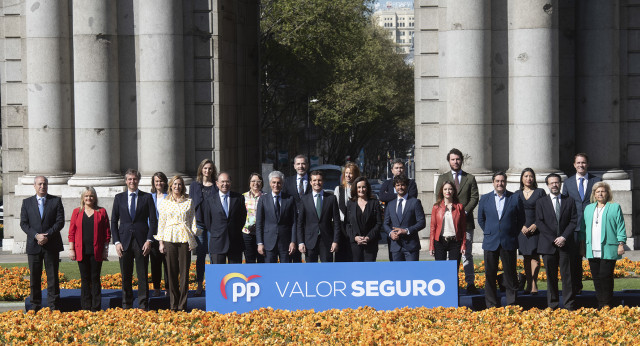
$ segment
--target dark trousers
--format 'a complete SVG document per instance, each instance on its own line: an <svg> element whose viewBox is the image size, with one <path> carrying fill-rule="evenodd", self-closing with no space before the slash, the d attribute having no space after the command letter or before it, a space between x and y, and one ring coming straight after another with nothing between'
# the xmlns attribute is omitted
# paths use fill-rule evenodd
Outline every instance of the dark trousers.
<svg viewBox="0 0 640 346"><path fill-rule="evenodd" d="M322 263L329 263L334 262L334 255L321 241L321 237L319 236L315 247L306 249L307 251L305 255L305 263L317 263L319 258Z"/></svg>
<svg viewBox="0 0 640 346"><path fill-rule="evenodd" d="M59 310L60 306L60 291L58 274L59 270L59 252L55 251L48 251L44 250L37 254L28 254L28 261L30 272L30 281L31 301L33 310L40 310L42 307L42 295L41 284L43 265L43 261L46 273L47 281L47 297L48 307L53 310Z"/></svg>
<svg viewBox="0 0 640 346"><path fill-rule="evenodd" d="M573 252L558 249L556 254L543 254L544 265L545 265L547 276L547 296L548 308L557 309L559 305L558 278L558 269L560 270L562 281L562 293L564 305L564 308L568 310L575 310L575 293L572 281L572 272L571 268Z"/></svg>
<svg viewBox="0 0 640 346"><path fill-rule="evenodd" d="M95 255L83 254L83 258L82 261L78 261L78 265L81 278L81 306L82 310L101 311L101 275L100 277L102 262L95 261Z"/></svg>
<svg viewBox="0 0 640 346"><path fill-rule="evenodd" d="M187 304L189 269L191 261L191 254L188 243L180 243L164 242L168 271L168 289L170 300L170 309L175 311L180 310L185 311Z"/></svg>
<svg viewBox="0 0 640 346"><path fill-rule="evenodd" d="M224 254L218 254L210 253L209 255L211 260L211 264L242 264L242 250L232 251L231 252L231 248L228 253Z"/></svg>
<svg viewBox="0 0 640 346"><path fill-rule="evenodd" d="M302 255L296 248L296 250L293 254L289 255L289 261L286 262L293 263L302 263ZM282 263L282 260L281 261Z"/></svg>
<svg viewBox="0 0 640 346"><path fill-rule="evenodd" d="M574 244L579 244L575 247L575 251L572 252L572 267L573 273L572 277L573 281L572 282L575 294L581 291L583 287L582 281L583 275L583 266L582 268L583 256L579 253L580 245L579 247L580 242L578 232L574 232Z"/></svg>
<svg viewBox="0 0 640 346"><path fill-rule="evenodd" d="M263 255L260 255L257 251L257 242L255 234L249 234L243 233L244 248L245 263L264 263L265 259Z"/></svg>
<svg viewBox="0 0 640 346"><path fill-rule="evenodd" d="M148 282L147 278L148 272L148 256L144 256L141 247L135 239L131 239L129 248L123 251L119 261L122 275L123 305L123 309L128 309L133 307L133 294L132 285L134 261L138 280L138 298L139 308L144 309L148 309Z"/></svg>
<svg viewBox="0 0 640 346"><path fill-rule="evenodd" d="M353 256L350 241L344 233L340 232L338 244L338 250L335 254L335 262L352 262ZM343 227L345 227L343 222Z"/></svg>
<svg viewBox="0 0 640 346"><path fill-rule="evenodd" d="M155 241L151 244L151 248L149 260L151 268L151 274L153 286L154 289L158 290L162 289L161 284L163 273L163 267L164 267L165 289L167 286L166 281L168 277L168 273L166 259L164 254L160 253L159 248L159 241Z"/></svg>
<svg viewBox="0 0 640 346"><path fill-rule="evenodd" d="M502 260L504 284L506 288L506 299L507 305L514 305L517 295L517 286L516 282L517 276L516 270L517 250L504 250L501 245L497 250L493 251L484 250L485 272L486 281L485 286L485 300L487 308L498 306L497 287L497 276L499 260Z"/></svg>
<svg viewBox="0 0 640 346"><path fill-rule="evenodd" d="M411 251L401 250L399 251L391 252L393 261L419 261L419 250Z"/></svg>
<svg viewBox="0 0 640 346"><path fill-rule="evenodd" d="M598 302L599 308L606 306L612 307L613 301L614 279L614 272L616 260L612 260L593 258L589 259L589 263L592 275L597 298Z"/></svg>
<svg viewBox="0 0 640 346"><path fill-rule="evenodd" d="M210 236L208 230L203 229L201 235L195 238L197 242L196 255L196 280L198 283L202 283L204 279L205 267L207 254L209 254L208 242Z"/></svg>
<svg viewBox="0 0 640 346"><path fill-rule="evenodd" d="M457 260L457 269L460 266L462 241L444 241L443 237L440 238L442 239L434 241L435 259L436 261L447 260Z"/></svg>
<svg viewBox="0 0 640 346"><path fill-rule="evenodd" d="M290 263L291 261L291 257L288 252L288 250L279 250L277 245L273 250L265 250L265 263L278 263L278 258L280 261L280 263Z"/></svg>
<svg viewBox="0 0 640 346"><path fill-rule="evenodd" d="M351 243L351 251L353 256L352 259L353 262L376 262L378 250L377 244L373 244L376 246L357 245L356 243Z"/></svg>

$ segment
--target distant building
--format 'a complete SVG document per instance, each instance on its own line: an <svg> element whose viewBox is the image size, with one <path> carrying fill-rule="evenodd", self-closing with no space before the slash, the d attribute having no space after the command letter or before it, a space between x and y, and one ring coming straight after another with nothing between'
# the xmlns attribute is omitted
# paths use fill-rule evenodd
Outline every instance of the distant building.
<svg viewBox="0 0 640 346"><path fill-rule="evenodd" d="M389 38L395 42L398 46L397 49L397 53L408 54L413 50L414 34L414 8L403 8L405 7L396 8L388 4L387 6L381 7L372 14L373 22L386 30L389 34Z"/></svg>

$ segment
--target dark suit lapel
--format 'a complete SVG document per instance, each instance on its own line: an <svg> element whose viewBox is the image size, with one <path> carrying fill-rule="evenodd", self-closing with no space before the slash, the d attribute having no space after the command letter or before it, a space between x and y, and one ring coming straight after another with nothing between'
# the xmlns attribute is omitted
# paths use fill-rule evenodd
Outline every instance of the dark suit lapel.
<svg viewBox="0 0 640 346"><path fill-rule="evenodd" d="M143 198L146 194L145 192L138 190L138 192L136 200L136 211L135 215L136 217L141 213L142 207L141 205L143 204L142 202Z"/></svg>
<svg viewBox="0 0 640 346"><path fill-rule="evenodd" d="M587 175L587 179L588 179L584 197L583 201L589 198L591 194L593 186L595 183L595 176L589 173Z"/></svg>
<svg viewBox="0 0 640 346"><path fill-rule="evenodd" d="M238 197L233 194L232 195L230 191L229 193L229 215L228 219L230 219L230 215L231 217L232 210L235 211L235 207L234 209L233 207L238 199Z"/></svg>
<svg viewBox="0 0 640 346"><path fill-rule="evenodd" d="M218 210L222 211L222 215L226 218L227 218L225 214L224 209L220 200L220 196L219 193L216 193L209 197L208 198L212 204L213 210ZM231 203L230 196L228 200L229 202L229 215L231 212Z"/></svg>
<svg viewBox="0 0 640 346"><path fill-rule="evenodd" d="M467 182L468 179L466 173L462 171L461 173L461 177L459 185L460 187L458 192L458 196ZM451 173L450 174L453 176ZM454 179L456 178L451 178Z"/></svg>

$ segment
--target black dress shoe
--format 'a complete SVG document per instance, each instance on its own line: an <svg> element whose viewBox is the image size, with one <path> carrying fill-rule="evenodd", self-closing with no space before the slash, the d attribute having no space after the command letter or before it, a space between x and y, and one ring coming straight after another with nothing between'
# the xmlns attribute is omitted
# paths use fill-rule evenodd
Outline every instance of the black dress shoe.
<svg viewBox="0 0 640 346"><path fill-rule="evenodd" d="M479 294L479 292L475 285L468 285L466 289L467 296L468 295L474 295Z"/></svg>

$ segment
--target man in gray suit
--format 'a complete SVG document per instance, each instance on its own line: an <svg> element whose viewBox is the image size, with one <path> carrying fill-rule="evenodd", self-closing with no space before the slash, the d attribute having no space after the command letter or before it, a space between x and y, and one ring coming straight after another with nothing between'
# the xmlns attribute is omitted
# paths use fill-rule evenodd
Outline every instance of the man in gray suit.
<svg viewBox="0 0 640 346"><path fill-rule="evenodd" d="M562 194L570 196L575 201L578 217L577 222L577 226L574 233L574 240L578 246L576 246L577 251L573 255L574 260L572 266L574 268L573 285L575 294L581 294L582 288L582 256L579 251L581 244L578 237L580 226L583 216L583 211L590 202L590 197L593 185L601 180L601 178L587 172L589 164L587 153L577 153L574 158L574 167L576 170L576 174L566 179L563 186Z"/></svg>
<svg viewBox="0 0 640 346"><path fill-rule="evenodd" d="M478 186L475 178L473 175L462 170L464 157L460 149L452 148L447 155L447 160L451 169L447 172L439 176L436 186L436 195L445 181L452 181L456 186L459 201L464 207L467 222L465 239L466 249L462 259L465 275L465 280L467 284L467 294L476 294L478 293L474 283L475 277L472 250L473 238L475 225L473 216L473 212L478 204L479 198Z"/></svg>

